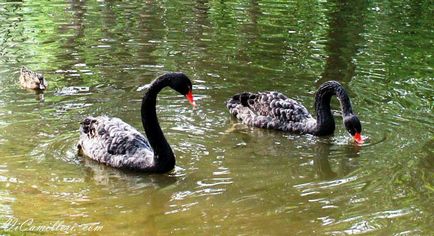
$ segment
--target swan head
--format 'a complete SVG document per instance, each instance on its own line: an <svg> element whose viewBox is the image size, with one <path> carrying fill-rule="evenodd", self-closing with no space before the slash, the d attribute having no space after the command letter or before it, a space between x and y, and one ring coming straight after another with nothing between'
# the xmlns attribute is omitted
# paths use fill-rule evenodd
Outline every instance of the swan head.
<svg viewBox="0 0 434 236"><path fill-rule="evenodd" d="M193 97L192 90L192 84L190 79L184 74L179 72L180 73L171 73L170 76L171 78L169 86L176 91L185 96L190 103L194 106L196 106L196 104Z"/></svg>
<svg viewBox="0 0 434 236"><path fill-rule="evenodd" d="M361 135L362 128L361 123L357 116L352 114L351 115L344 117L344 124L346 129L357 143L363 143L364 141Z"/></svg>

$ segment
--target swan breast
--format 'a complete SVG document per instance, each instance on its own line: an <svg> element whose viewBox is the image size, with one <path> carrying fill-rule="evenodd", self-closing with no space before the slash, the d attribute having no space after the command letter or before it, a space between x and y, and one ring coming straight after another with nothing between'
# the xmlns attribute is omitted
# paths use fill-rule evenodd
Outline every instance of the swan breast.
<svg viewBox="0 0 434 236"><path fill-rule="evenodd" d="M80 129L80 137L78 145L81 153L97 161L117 168L136 169L146 169L154 165L154 153L146 137L139 132L133 127L119 119L105 116L100 116L96 117L87 117L81 122Z"/></svg>

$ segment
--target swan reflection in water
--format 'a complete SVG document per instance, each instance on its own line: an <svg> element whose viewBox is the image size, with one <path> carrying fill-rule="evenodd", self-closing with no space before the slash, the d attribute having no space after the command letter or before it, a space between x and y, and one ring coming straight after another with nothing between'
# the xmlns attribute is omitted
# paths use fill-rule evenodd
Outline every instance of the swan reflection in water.
<svg viewBox="0 0 434 236"><path fill-rule="evenodd" d="M345 176L352 171L357 168L357 160L361 147L357 145L335 145L331 143L322 142L318 142L314 147L315 153L313 166L319 179L324 180L328 180L336 178Z"/></svg>
<svg viewBox="0 0 434 236"><path fill-rule="evenodd" d="M104 222L104 230L111 231L115 231L119 222L136 222L141 222L143 235L154 235L161 230L160 220L162 216L172 211L179 203L173 200L182 177L178 177L183 172L175 168L175 173L165 174L156 174L142 173L135 171L122 170L105 165L86 157L79 158L84 169L84 180L90 193L94 192L105 195L103 198L99 197L92 199L92 205L99 204L106 207L106 210L99 215L98 221ZM86 201L80 207L86 211L86 208L93 209ZM125 214L125 212L137 212L137 214Z"/></svg>
<svg viewBox="0 0 434 236"><path fill-rule="evenodd" d="M175 170L174 173L162 175L154 174L141 173L136 171L130 171L114 168L100 163L94 160L84 157L79 159L84 164L85 178L85 182L92 182L98 185L101 185L109 187L114 187L119 190L118 187L125 188L129 191L133 190L137 190L150 188L157 189L164 188L173 184L177 182L179 178L182 174L179 170Z"/></svg>

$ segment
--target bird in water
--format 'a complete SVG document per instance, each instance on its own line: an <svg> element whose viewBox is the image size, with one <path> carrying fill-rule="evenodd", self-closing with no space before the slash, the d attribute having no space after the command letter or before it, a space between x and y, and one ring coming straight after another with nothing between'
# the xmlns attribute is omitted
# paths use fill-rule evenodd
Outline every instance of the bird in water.
<svg viewBox="0 0 434 236"><path fill-rule="evenodd" d="M247 92L238 94L229 99L226 104L230 113L247 125L262 128L274 129L293 133L304 134L310 134L318 136L330 135L334 133L335 127L335 122L331 110L330 103L332 95L336 95L341 105L344 126L358 144L364 142L361 133L362 129L360 121L357 116L353 113L351 103L347 93L341 84L336 81L328 81L321 85L315 95L315 111L316 118L314 118L302 104L278 92L265 92L251 93Z"/></svg>
<svg viewBox="0 0 434 236"><path fill-rule="evenodd" d="M157 94L164 88L168 86L186 97L191 104L195 107L195 104L192 93L192 84L189 78L183 73L167 73L153 81L142 99L141 110L141 116L142 122L147 138L134 128L120 119L105 116L91 117L87 117L81 122L80 131L80 136L78 144L79 153L89 157L94 160L116 168L133 170L137 171L159 173L164 173L173 169L175 165L175 156L160 127L156 113Z"/></svg>
<svg viewBox="0 0 434 236"><path fill-rule="evenodd" d="M19 80L21 85L25 88L37 90L41 91L46 89L48 85L48 84L43 75L39 73L34 72L25 67L22 67L20 71L20 75Z"/></svg>

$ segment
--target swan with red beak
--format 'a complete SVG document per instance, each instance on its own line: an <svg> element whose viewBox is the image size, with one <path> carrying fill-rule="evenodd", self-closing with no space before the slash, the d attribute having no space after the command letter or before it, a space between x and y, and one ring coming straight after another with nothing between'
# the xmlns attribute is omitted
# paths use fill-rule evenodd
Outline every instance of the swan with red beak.
<svg viewBox="0 0 434 236"><path fill-rule="evenodd" d="M196 104L193 97L192 90L190 89L189 91L185 96L191 105L194 107L196 106Z"/></svg>
<svg viewBox="0 0 434 236"><path fill-rule="evenodd" d="M192 93L192 84L189 78L183 73L177 72L175 73L167 73L161 76L152 82L142 99L141 110L141 119L146 136L127 123L118 118L105 116L88 116L81 122L80 129L80 136L78 144L79 153L101 163L117 168L144 172L163 173L167 172L173 169L176 162L174 153L163 133L158 121L156 109L157 97L158 93L163 89L168 87L176 91L187 98L190 103L194 106L196 105Z"/></svg>
<svg viewBox="0 0 434 236"><path fill-rule="evenodd" d="M246 125L262 128L281 130L286 132L302 134L310 134L318 136L325 136L332 135L335 130L335 121L331 109L331 103L332 96L336 96L341 105L342 116L345 128L357 143L363 143L364 141L361 134L362 130L361 122L353 112L349 96L343 86L338 81L327 81L320 86L315 95L315 101L314 105L315 111L314 115L310 114L308 110L299 102L275 91L257 92L244 92L235 95L227 101L226 105L230 113Z"/></svg>

